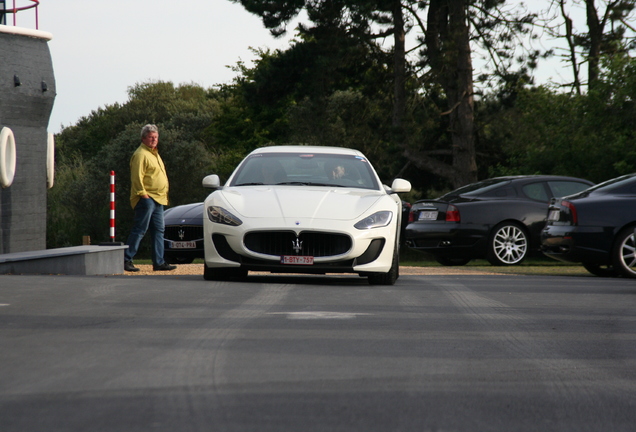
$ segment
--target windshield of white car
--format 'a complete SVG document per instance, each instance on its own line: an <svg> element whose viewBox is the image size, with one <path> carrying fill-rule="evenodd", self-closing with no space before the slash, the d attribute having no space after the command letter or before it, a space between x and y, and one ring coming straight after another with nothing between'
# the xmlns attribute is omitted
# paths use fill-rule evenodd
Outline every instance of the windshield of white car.
<svg viewBox="0 0 636 432"><path fill-rule="evenodd" d="M250 156L243 161L231 179L229 186L278 185L300 186L343 187L369 189L378 189L379 185L375 175L368 161L364 158L356 156L332 154L274 153L265 153Z"/></svg>

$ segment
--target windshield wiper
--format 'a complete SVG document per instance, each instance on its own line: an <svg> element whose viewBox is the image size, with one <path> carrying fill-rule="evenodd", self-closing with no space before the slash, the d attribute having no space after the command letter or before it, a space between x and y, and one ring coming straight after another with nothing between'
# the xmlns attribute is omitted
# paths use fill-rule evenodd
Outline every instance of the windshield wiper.
<svg viewBox="0 0 636 432"><path fill-rule="evenodd" d="M264 183L260 182L251 182L249 183L243 183L235 185L236 186L249 186L260 185L264 185Z"/></svg>

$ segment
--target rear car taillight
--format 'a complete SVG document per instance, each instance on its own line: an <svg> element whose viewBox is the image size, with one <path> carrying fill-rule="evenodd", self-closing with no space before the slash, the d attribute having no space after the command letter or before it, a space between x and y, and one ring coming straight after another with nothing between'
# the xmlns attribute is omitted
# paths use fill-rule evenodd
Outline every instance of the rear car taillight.
<svg viewBox="0 0 636 432"><path fill-rule="evenodd" d="M446 216L445 220L448 222L460 222L460 215L459 211L457 207L453 205L448 205L448 207L446 211Z"/></svg>
<svg viewBox="0 0 636 432"><path fill-rule="evenodd" d="M575 206L572 202L563 200L561 203L562 206L568 208L570 213L570 220L572 225L577 225L578 221L577 211Z"/></svg>

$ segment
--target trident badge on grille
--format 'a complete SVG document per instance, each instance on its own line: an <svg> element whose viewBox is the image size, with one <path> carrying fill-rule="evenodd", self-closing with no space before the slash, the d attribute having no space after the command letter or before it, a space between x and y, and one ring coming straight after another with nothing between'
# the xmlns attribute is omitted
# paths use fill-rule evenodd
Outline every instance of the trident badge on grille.
<svg viewBox="0 0 636 432"><path fill-rule="evenodd" d="M185 235L185 233L183 229L179 229L178 234L179 238L182 240L184 239Z"/></svg>
<svg viewBox="0 0 636 432"><path fill-rule="evenodd" d="M295 241L292 241L292 247L296 254L300 254L302 250L302 246L303 242L298 239L297 237Z"/></svg>

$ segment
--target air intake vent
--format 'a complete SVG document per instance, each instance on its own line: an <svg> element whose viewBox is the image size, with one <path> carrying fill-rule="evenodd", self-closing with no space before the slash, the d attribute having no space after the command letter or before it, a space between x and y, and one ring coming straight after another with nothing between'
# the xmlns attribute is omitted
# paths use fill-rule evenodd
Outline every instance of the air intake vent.
<svg viewBox="0 0 636 432"><path fill-rule="evenodd" d="M247 234L244 238L244 243L247 249L257 253L276 256L289 255L302 255L318 257L322 257L340 255L349 251L352 245L351 239L348 235L320 232L301 232L297 238L295 233L290 231L266 231L262 232L252 232Z"/></svg>

